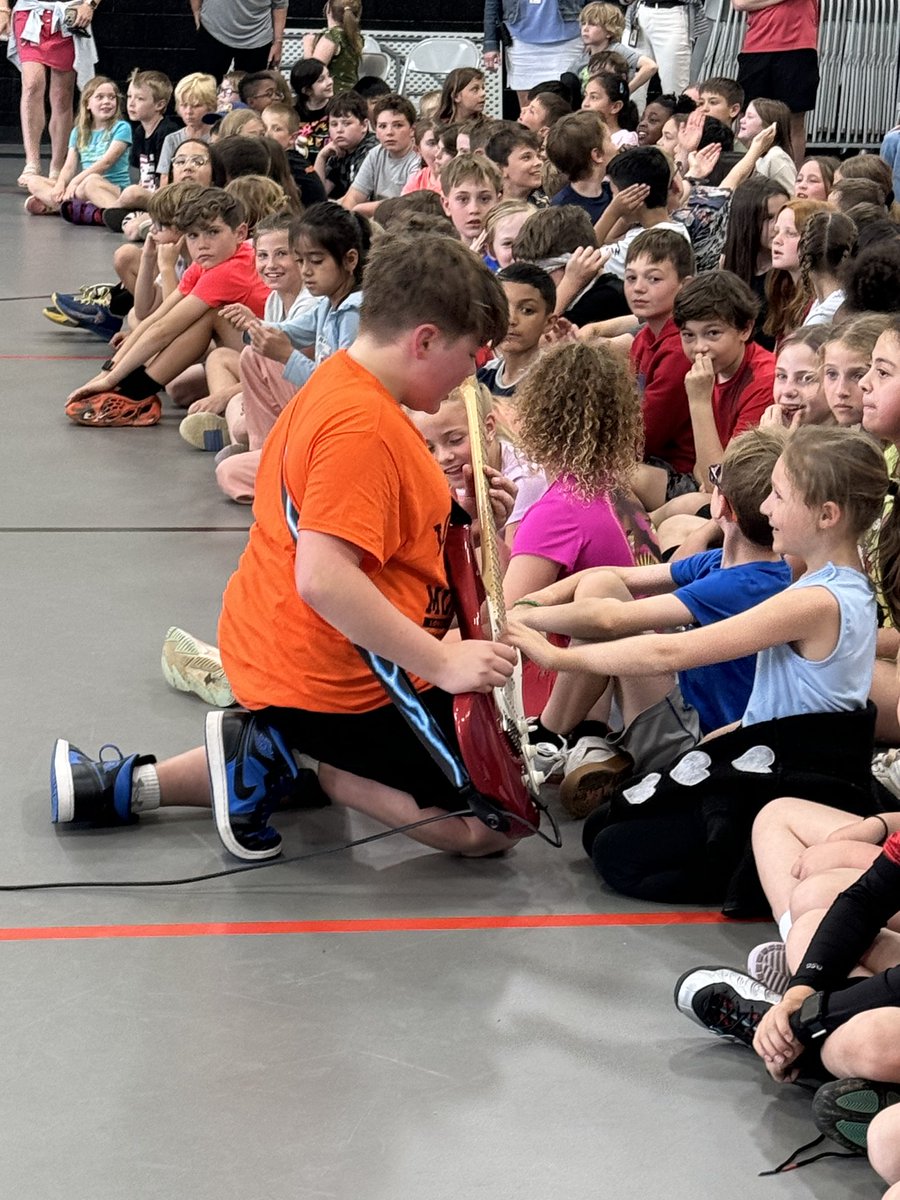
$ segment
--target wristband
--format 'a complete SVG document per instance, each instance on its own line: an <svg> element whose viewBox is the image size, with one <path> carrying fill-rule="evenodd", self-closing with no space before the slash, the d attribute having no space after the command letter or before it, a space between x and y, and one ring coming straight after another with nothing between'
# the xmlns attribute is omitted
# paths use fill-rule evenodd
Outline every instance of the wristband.
<svg viewBox="0 0 900 1200"><path fill-rule="evenodd" d="M514 602L513 607L518 606L524 606L539 607L541 606L539 602L529 599L521 599Z"/></svg>

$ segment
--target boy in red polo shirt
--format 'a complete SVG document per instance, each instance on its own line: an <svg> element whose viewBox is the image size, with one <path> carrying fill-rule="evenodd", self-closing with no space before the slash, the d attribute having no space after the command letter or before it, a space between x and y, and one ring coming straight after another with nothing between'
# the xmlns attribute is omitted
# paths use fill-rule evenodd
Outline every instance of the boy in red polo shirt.
<svg viewBox="0 0 900 1200"><path fill-rule="evenodd" d="M628 247L625 264L624 294L634 316L644 323L629 349L641 396L644 431L644 465L639 468L634 487L648 511L698 486L693 477L695 454L692 425L684 379L691 365L683 350L679 329L672 318L676 296L695 271L692 247L682 236L668 229L652 229L640 234Z"/></svg>
<svg viewBox="0 0 900 1200"><path fill-rule="evenodd" d="M455 853L482 855L507 848L517 840L469 816L456 816L460 798L387 695L357 647L405 670L451 746L455 745L452 695L500 686L512 675L515 651L497 642L445 638L453 613L443 554L452 505L446 478L404 408L434 414L447 394L473 372L478 347L505 337L509 312L503 290L480 259L460 243L441 235L385 239L367 263L358 337L349 348L330 356L284 409L262 449L249 542L224 594L218 639L226 672L243 709L209 713L204 746L159 763L149 755L91 760L67 740L57 740L51 767L51 820L120 826L157 807L212 806L221 841L233 856L251 861L274 857L281 849L281 835L268 822L281 803L309 783L312 766L327 797L394 828L431 816L447 818L409 832L418 842Z"/></svg>
<svg viewBox="0 0 900 1200"><path fill-rule="evenodd" d="M775 356L751 340L759 303L749 286L729 271L704 272L684 285L674 302L674 322L680 331L684 353L693 363L685 378L696 456L694 474L702 490L706 484L710 466L721 462L728 443L737 434L757 424L773 398Z"/></svg>
<svg viewBox="0 0 900 1200"><path fill-rule="evenodd" d="M820 0L732 0L732 8L747 15L747 28L742 51L738 57L738 82L745 92L745 104L761 97L783 101L791 111L791 139L794 160L799 166L805 157L805 113L815 107L819 77L817 45Z"/></svg>
<svg viewBox="0 0 900 1200"><path fill-rule="evenodd" d="M207 188L176 215L175 226L184 236L192 261L175 291L130 334L111 360L111 366L69 395L65 414L77 424L99 427L157 424L162 406L157 393L189 366L203 360L211 339L239 351L242 347L241 336L231 324L221 319L217 310L230 303L242 303L262 318L269 290L257 272L241 201L222 188Z"/></svg>

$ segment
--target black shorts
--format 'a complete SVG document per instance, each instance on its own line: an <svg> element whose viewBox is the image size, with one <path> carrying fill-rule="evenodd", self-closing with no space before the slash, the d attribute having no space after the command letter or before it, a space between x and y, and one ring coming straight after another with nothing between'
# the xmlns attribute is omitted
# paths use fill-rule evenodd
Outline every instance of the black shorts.
<svg viewBox="0 0 900 1200"><path fill-rule="evenodd" d="M382 707L363 713L327 713L272 707L261 710L257 715L276 726L293 748L312 758L353 774L411 794L420 808L438 807L451 811L461 807L459 795L393 704L389 702ZM452 707L454 698L436 687L421 693L423 704L434 717L452 751L459 756Z"/></svg>
<svg viewBox="0 0 900 1200"><path fill-rule="evenodd" d="M758 98L776 99L784 102L792 113L802 113L812 110L815 106L819 78L818 53L812 49L739 54L737 80L744 90L746 104Z"/></svg>

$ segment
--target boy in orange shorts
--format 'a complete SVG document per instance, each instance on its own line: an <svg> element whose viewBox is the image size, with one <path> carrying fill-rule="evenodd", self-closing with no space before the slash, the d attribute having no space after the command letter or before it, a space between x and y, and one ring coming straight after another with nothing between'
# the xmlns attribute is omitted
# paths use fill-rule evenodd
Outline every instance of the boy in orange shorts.
<svg viewBox="0 0 900 1200"><path fill-rule="evenodd" d="M354 344L324 362L281 415L262 452L250 541L225 591L218 636L224 667L244 711L211 712L206 719L206 745L164 762L138 755L94 762L67 741L57 740L50 769L53 821L122 824L157 806L213 806L218 833L233 856L250 861L274 857L281 850L281 837L268 821L316 755L319 785L333 802L359 810L392 827L459 808L459 797L392 704L356 646L404 668L453 747L452 694L492 689L511 676L516 652L495 642L443 640L452 613L442 552L452 505L445 477L402 407L435 413L444 397L472 372L479 347L503 340L508 310L503 292L482 262L461 244L442 236L423 236L411 243L395 238L380 247L367 266L359 334ZM450 817L410 833L421 843L449 851L481 856L510 846L514 840L471 817Z"/></svg>

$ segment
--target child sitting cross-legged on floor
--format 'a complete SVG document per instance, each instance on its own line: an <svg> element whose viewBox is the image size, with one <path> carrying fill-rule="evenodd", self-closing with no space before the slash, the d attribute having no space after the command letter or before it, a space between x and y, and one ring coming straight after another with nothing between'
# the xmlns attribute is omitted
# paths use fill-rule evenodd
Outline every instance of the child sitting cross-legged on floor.
<svg viewBox="0 0 900 1200"><path fill-rule="evenodd" d="M514 610L515 620L530 628L589 640L612 640L652 629L704 626L742 612L784 589L791 582L790 570L772 549L772 531L760 508L770 490L771 473L785 442L780 430L750 430L733 441L717 471L711 509L724 535L724 548L657 565L586 570L525 597ZM575 817L585 817L626 775L659 769L698 742L701 736L742 717L751 692L757 656L751 654L739 659L641 679L628 674L560 673L542 717L539 738L563 753L565 774L560 793L563 806Z"/></svg>
<svg viewBox="0 0 900 1200"><path fill-rule="evenodd" d="M269 291L256 272L252 245L246 241L247 227L241 202L222 188L207 188L175 216L193 261L174 291L151 316L140 323L117 350L108 368L71 393L66 404L66 415L76 423L87 426L155 425L162 414L158 393L181 372L202 358L212 338L236 349L241 348L240 333L218 313L224 305L237 302L246 304L261 317Z"/></svg>

